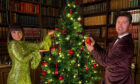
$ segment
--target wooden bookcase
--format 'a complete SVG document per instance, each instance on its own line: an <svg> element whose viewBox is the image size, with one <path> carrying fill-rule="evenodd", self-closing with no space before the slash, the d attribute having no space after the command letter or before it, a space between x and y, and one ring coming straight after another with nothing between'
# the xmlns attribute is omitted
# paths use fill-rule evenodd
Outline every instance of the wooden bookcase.
<svg viewBox="0 0 140 84"><path fill-rule="evenodd" d="M80 4L82 13L83 22L84 30L86 34L90 34L93 38L94 37L98 44L105 48L112 42L113 38L117 36L117 34L115 30L115 17L117 14L117 12L123 11L127 11L131 13L132 15L133 20L132 21L133 26L132 27L130 30L131 34L132 32L132 37L134 41L135 49L135 60L134 58L135 65L135 69L132 69L132 73L135 83L135 84L139 84L140 80L139 81L140 75L140 40L140 32L139 34L140 28L140 24L139 26L140 20L140 0L76 0L77 3Z"/></svg>
<svg viewBox="0 0 140 84"><path fill-rule="evenodd" d="M4 63L3 60L9 61L6 59L10 59L8 58L7 45L7 36L8 28L12 25L21 25L24 29L25 35L24 33L25 39L26 41L37 42L41 41L44 35L47 34L49 28L50 29L54 29L56 24L59 22L57 21L62 10L64 5L64 0L0 0L0 63L2 64ZM8 63L7 61L7 63L5 62L7 65Z"/></svg>
<svg viewBox="0 0 140 84"><path fill-rule="evenodd" d="M8 54L7 45L7 38L8 28L12 25L21 25L24 29L25 35L24 33L25 39L26 41L35 42L39 42L42 40L43 36L47 34L48 32L48 30L56 28L55 27L55 26L58 22L59 15L60 15L64 5L65 0L0 0L0 76L2 76L4 75L4 79L0 77L0 84L6 84L7 77L9 72L11 68L11 65L9 66L11 63L10 58ZM31 74L32 82L34 84L39 84L40 82L41 71L41 67L37 67L39 68L35 70L31 70ZM6 70L6 75L4 74L2 73L5 73Z"/></svg>

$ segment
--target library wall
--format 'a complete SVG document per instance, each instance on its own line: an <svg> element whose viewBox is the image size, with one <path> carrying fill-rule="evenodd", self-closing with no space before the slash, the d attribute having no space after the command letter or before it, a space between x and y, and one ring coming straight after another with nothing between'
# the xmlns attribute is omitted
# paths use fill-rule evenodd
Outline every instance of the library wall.
<svg viewBox="0 0 140 84"><path fill-rule="evenodd" d="M11 65L12 63L8 53L7 46L7 37L8 29L13 25L19 25L23 27L25 35L24 33L24 35L25 41L34 42L36 43L41 41L44 35L45 36L48 32L50 30L54 30L56 24L58 24L58 20L63 9L64 4L64 0L0 0L0 84L6 84L8 74L11 68ZM31 74L32 82L34 84L39 84L41 80L41 69L41 65L35 70L31 70Z"/></svg>
<svg viewBox="0 0 140 84"><path fill-rule="evenodd" d="M130 28L130 32L132 35L132 36L134 43L135 48L134 53L135 58L133 59L132 74L135 81L135 84L139 84L140 72L140 53L140 40L139 42L140 36L139 32L140 24L140 0L75 0L77 4L78 4L81 6L82 16L84 21L83 24L85 32L85 34L89 34L93 37L94 37L97 42L100 45L104 48L110 44L117 35L117 33L115 29L115 23L116 17L118 13L119 12L123 11L127 11L131 13L132 17L132 27ZM135 65L135 69L134 67Z"/></svg>

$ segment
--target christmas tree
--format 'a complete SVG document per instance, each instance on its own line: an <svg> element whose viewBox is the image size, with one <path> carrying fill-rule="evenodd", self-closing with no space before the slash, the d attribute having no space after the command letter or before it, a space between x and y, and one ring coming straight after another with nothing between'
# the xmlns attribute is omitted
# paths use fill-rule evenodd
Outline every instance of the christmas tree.
<svg viewBox="0 0 140 84"><path fill-rule="evenodd" d="M83 31L82 24L82 20L79 13L80 13L80 11L79 6L75 5L75 2L72 0L68 0L64 9L63 13L60 18L59 22L55 29L55 40L53 40L53 46L51 49L51 54L50 56L46 56L43 58L42 69L42 80L43 84L95 84L101 80L101 78L98 74L101 72L97 71L98 64L95 61L90 55L90 54L84 45L85 45L85 41L90 44L90 39L85 40L86 36L85 37L82 33Z"/></svg>

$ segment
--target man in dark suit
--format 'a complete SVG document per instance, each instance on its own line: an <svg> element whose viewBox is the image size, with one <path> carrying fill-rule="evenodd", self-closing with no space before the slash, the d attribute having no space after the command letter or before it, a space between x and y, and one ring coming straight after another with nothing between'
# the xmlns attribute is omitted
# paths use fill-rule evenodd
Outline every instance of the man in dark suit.
<svg viewBox="0 0 140 84"><path fill-rule="evenodd" d="M94 39L90 37L91 41L91 43L90 45L86 43L86 46L88 50L91 54L94 59L101 65L106 67L105 72L104 79L102 83L103 84L134 84L134 82L131 76L131 61L133 57L134 53L134 47L132 38L130 33L129 32L129 28L133 27L132 26L132 22L131 24L132 18L132 17L130 13L126 12L120 12L116 20L116 30L118 34L118 39L115 40L113 45L109 46L108 50L103 50L100 46L96 44Z"/></svg>

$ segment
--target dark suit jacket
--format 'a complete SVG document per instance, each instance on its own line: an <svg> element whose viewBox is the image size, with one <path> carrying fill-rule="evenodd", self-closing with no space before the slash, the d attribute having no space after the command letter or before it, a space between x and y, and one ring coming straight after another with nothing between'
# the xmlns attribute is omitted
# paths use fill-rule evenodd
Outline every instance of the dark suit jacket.
<svg viewBox="0 0 140 84"><path fill-rule="evenodd" d="M134 55L134 48L133 41L131 35L130 33L129 35L125 36L122 38L115 44L111 46L110 45L108 51L105 51L97 45L95 44L94 48L95 48L91 53L94 59L101 65L106 67L105 72L105 74L103 84L134 84L134 83L131 77L131 62L132 58Z"/></svg>

